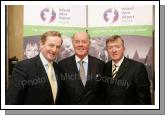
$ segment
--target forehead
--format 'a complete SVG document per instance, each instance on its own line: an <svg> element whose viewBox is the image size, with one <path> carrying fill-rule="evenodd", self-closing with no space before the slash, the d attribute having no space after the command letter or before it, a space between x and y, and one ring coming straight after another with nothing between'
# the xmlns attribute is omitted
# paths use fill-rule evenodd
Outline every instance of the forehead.
<svg viewBox="0 0 167 117"><path fill-rule="evenodd" d="M88 37L87 33L81 32L83 33L77 33L74 35L74 39L77 40L89 40Z"/></svg>
<svg viewBox="0 0 167 117"><path fill-rule="evenodd" d="M63 40L59 37L57 36L56 36L50 36L46 37L46 42L58 42Z"/></svg>
<svg viewBox="0 0 167 117"><path fill-rule="evenodd" d="M117 40L110 41L106 44L109 45L122 45L124 43L119 39Z"/></svg>

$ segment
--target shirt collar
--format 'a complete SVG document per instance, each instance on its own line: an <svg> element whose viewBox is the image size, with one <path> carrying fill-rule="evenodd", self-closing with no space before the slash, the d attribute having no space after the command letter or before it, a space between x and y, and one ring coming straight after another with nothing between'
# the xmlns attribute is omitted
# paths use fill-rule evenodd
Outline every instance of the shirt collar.
<svg viewBox="0 0 167 117"><path fill-rule="evenodd" d="M39 55L44 66L47 66L49 62L48 61L43 55L40 51L40 55ZM52 61L51 64L53 63Z"/></svg>
<svg viewBox="0 0 167 117"><path fill-rule="evenodd" d="M124 56L123 56L118 63L116 63L113 61L112 60L112 65L114 65L114 64L119 67L122 63L124 59Z"/></svg>
<svg viewBox="0 0 167 117"><path fill-rule="evenodd" d="M84 57L82 61L85 61L83 62L88 63L88 55ZM77 63L81 60L79 57L75 55L76 64Z"/></svg>

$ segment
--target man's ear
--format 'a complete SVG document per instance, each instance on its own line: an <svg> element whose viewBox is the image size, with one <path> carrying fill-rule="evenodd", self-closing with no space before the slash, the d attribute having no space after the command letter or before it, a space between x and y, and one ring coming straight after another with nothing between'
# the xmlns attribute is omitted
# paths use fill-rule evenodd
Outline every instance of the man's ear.
<svg viewBox="0 0 167 117"><path fill-rule="evenodd" d="M91 40L89 40L89 48L91 45Z"/></svg>
<svg viewBox="0 0 167 117"><path fill-rule="evenodd" d="M72 38L72 44L74 48L74 40Z"/></svg>
<svg viewBox="0 0 167 117"><path fill-rule="evenodd" d="M124 46L123 49L124 47L124 53L126 49Z"/></svg>

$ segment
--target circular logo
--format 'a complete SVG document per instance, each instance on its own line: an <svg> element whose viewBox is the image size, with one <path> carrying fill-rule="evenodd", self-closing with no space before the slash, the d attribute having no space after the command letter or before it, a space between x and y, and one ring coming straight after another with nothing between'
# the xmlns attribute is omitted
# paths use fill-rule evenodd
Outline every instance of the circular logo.
<svg viewBox="0 0 167 117"><path fill-rule="evenodd" d="M105 21L109 23L113 23L117 21L119 16L118 11L116 9L112 8L110 9L108 9L104 12L103 17Z"/></svg>
<svg viewBox="0 0 167 117"><path fill-rule="evenodd" d="M54 22L54 21L56 18L56 13L53 8L44 8L41 12L40 14L41 18L45 23L49 23Z"/></svg>

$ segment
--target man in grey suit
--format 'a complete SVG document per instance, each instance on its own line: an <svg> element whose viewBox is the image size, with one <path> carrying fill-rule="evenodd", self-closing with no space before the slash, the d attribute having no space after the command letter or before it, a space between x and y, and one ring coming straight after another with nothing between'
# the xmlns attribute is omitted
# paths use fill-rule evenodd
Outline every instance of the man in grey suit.
<svg viewBox="0 0 167 117"><path fill-rule="evenodd" d="M41 36L40 45L40 54L33 58L25 60L18 62L13 71L11 80L8 89L6 93L6 100L5 100L7 105L46 105L59 104L59 97L61 85L60 83L61 83L58 77L59 77L60 70L58 66L54 61L57 55L62 44L62 40L61 35L59 32L53 31L48 31Z"/></svg>
<svg viewBox="0 0 167 117"><path fill-rule="evenodd" d="M93 105L98 104L104 104L104 99L103 94L104 92L103 87L102 80L100 79L103 74L104 66L104 62L96 58L89 55L88 55L90 44L90 37L88 33L86 32L78 32L73 35L72 39L72 43L76 54L70 57L66 58L58 63L61 68L63 72L61 77L62 83L62 94L61 98L62 100L62 104L79 105L89 105L89 104Z"/></svg>

